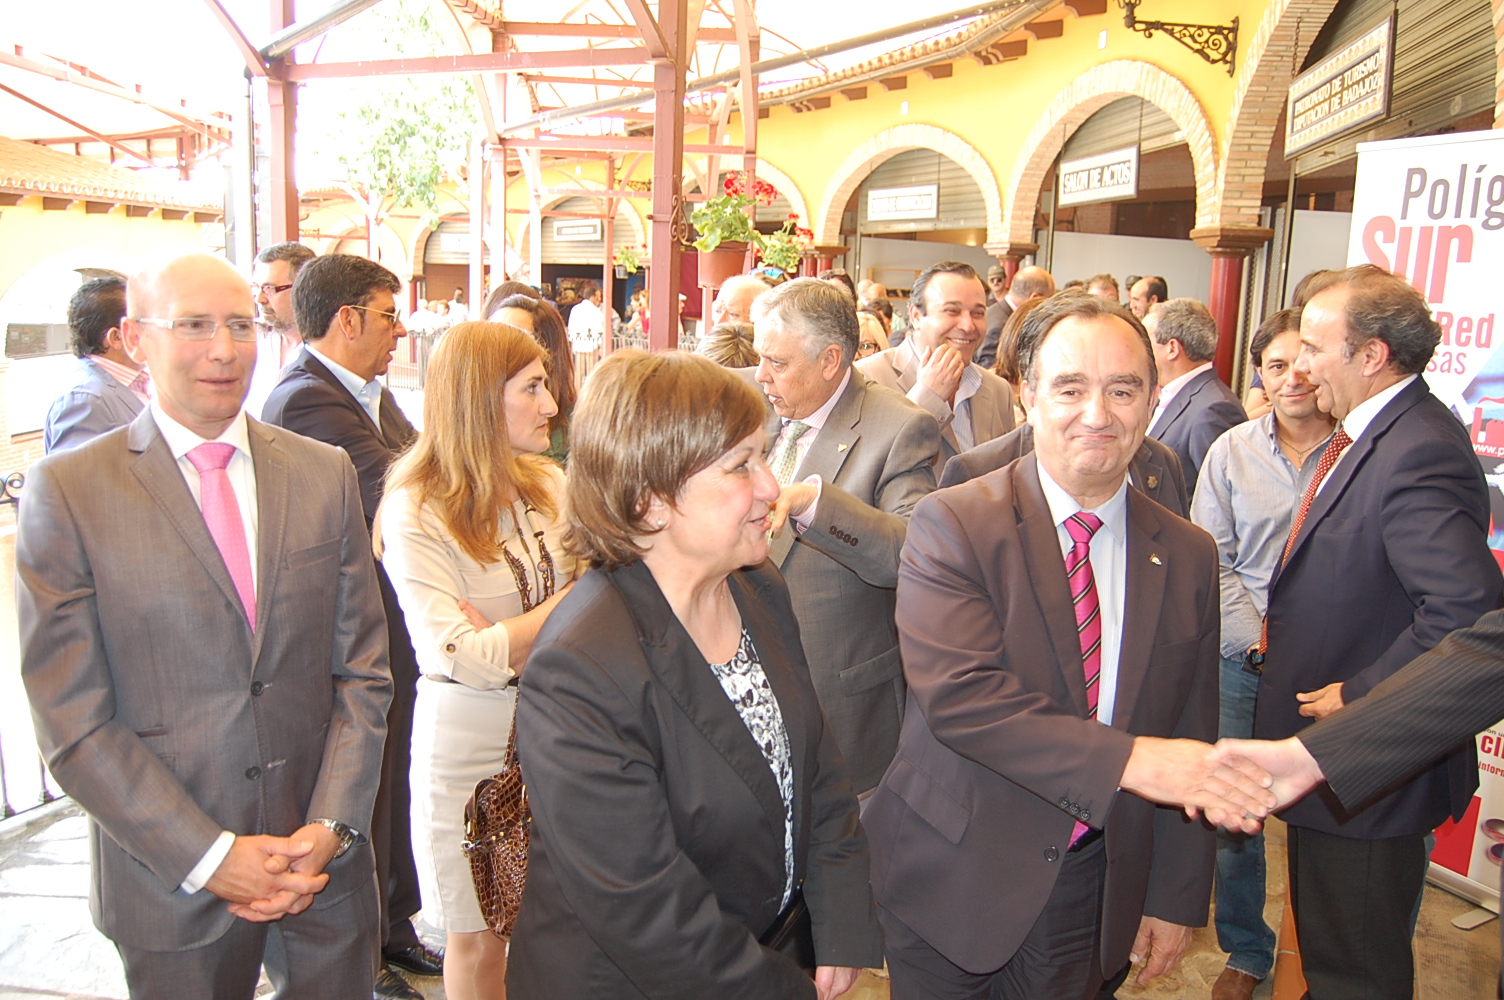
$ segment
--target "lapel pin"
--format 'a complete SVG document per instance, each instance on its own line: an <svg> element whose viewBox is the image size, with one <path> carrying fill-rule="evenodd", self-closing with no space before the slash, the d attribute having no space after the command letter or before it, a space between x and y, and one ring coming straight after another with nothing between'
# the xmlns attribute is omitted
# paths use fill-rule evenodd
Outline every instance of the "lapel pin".
<svg viewBox="0 0 1504 1000"><path fill-rule="evenodd" d="M1146 477L1146 484L1148 489L1157 489L1159 484L1159 478L1153 475Z"/></svg>
<svg viewBox="0 0 1504 1000"><path fill-rule="evenodd" d="M1151 554L1150 559L1151 563L1157 566L1161 566L1162 562L1158 554Z"/></svg>
<svg viewBox="0 0 1504 1000"><path fill-rule="evenodd" d="M837 452L843 452L847 450L848 446L846 443L841 443L837 445Z"/></svg>

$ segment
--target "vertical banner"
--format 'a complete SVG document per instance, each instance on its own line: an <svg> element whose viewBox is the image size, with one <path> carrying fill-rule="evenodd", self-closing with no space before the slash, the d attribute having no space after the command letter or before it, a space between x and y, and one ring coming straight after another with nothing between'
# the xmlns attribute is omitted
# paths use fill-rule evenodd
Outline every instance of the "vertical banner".
<svg viewBox="0 0 1504 1000"><path fill-rule="evenodd" d="M1349 265L1372 263L1406 279L1426 296L1443 336L1424 376L1434 394L1466 425L1488 482L1492 512L1489 543L1504 566L1504 354L1496 324L1504 307L1497 285L1504 270L1504 135L1488 131L1360 144ZM1498 911L1501 864L1504 859L1504 722L1478 735L1479 791L1462 821L1440 827L1432 857L1432 876L1457 893Z"/></svg>

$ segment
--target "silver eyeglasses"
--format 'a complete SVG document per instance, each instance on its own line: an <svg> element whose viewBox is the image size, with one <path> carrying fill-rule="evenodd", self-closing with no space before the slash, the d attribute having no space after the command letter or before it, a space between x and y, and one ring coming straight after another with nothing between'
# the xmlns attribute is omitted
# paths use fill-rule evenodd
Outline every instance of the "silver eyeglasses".
<svg viewBox="0 0 1504 1000"><path fill-rule="evenodd" d="M161 327L169 330L179 339L191 341L203 341L212 339L220 327L228 328L233 340L246 342L257 340L257 326L254 319L237 317L222 321L205 317L188 317L173 319L162 319L137 317L136 322Z"/></svg>
<svg viewBox="0 0 1504 1000"><path fill-rule="evenodd" d="M396 312L389 312L362 305L352 305L351 308L359 309L371 312L389 319L393 324L400 325L402 322L401 318Z"/></svg>

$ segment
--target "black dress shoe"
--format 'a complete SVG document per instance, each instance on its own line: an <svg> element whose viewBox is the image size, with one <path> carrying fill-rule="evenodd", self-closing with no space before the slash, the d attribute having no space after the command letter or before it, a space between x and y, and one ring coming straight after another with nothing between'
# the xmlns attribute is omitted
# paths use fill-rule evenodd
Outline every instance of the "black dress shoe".
<svg viewBox="0 0 1504 1000"><path fill-rule="evenodd" d="M387 965L418 975L427 976L442 976L444 955L442 950L431 948L420 942L402 947L390 947L383 950L383 957Z"/></svg>
<svg viewBox="0 0 1504 1000"><path fill-rule="evenodd" d="M415 989L400 976L388 969L383 968L378 974L375 980L373 992L373 1000L424 1000L423 995Z"/></svg>

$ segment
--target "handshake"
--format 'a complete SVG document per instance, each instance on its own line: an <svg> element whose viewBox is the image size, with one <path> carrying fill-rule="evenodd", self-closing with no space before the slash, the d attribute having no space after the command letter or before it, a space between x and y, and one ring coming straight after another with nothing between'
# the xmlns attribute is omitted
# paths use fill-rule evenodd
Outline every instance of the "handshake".
<svg viewBox="0 0 1504 1000"><path fill-rule="evenodd" d="M1279 741L1221 740L1215 746L1194 740L1137 737L1119 786L1159 804L1182 806L1189 817L1203 816L1214 825L1251 834L1258 832L1268 814L1302 797L1325 779L1320 767L1297 737Z"/></svg>

